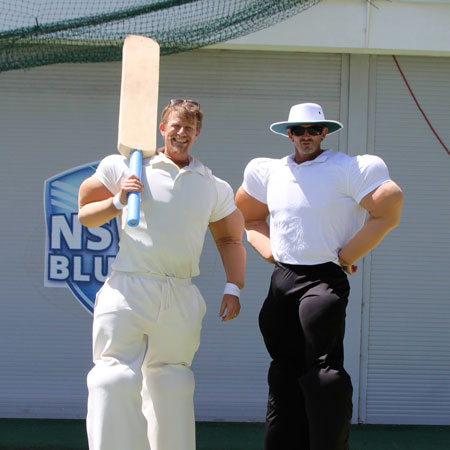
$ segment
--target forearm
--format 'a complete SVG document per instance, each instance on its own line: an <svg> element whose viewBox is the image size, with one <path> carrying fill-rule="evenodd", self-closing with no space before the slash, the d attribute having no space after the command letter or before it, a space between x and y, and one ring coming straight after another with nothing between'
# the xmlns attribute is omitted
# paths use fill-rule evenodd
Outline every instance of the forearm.
<svg viewBox="0 0 450 450"><path fill-rule="evenodd" d="M97 227L102 225L108 222L117 216L122 211L117 209L116 209L113 203L113 196L104 200L99 201L86 204L87 205L80 206L78 214L78 218L81 224L86 227L91 228Z"/></svg>
<svg viewBox="0 0 450 450"><path fill-rule="evenodd" d="M250 221L245 223L245 228L247 232L247 239L249 243L257 252L260 256L268 262L274 264L274 260L271 247L270 240L270 231L269 226L266 221Z"/></svg>
<svg viewBox="0 0 450 450"><path fill-rule="evenodd" d="M241 242L232 242L224 242L217 245L222 261L226 275L227 282L235 284L241 289L243 289L245 281L246 251Z"/></svg>
<svg viewBox="0 0 450 450"><path fill-rule="evenodd" d="M396 227L399 224L385 218L376 218L370 217L365 224L343 248L339 251L339 261L341 265L352 265L376 247L392 229Z"/></svg>

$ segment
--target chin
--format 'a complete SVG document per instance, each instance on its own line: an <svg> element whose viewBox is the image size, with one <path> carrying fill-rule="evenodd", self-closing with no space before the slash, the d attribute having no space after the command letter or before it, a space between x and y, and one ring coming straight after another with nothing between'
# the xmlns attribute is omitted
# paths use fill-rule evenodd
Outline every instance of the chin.
<svg viewBox="0 0 450 450"><path fill-rule="evenodd" d="M319 150L311 148L310 148L306 149L300 149L300 153L303 154L307 155L315 153Z"/></svg>

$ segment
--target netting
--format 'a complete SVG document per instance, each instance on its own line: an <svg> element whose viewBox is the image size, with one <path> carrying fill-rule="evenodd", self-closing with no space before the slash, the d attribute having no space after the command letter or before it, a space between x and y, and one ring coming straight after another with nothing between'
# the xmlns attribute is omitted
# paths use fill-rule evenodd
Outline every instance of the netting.
<svg viewBox="0 0 450 450"><path fill-rule="evenodd" d="M58 63L77 62L100 62L120 60L123 40L127 34L137 34L151 37L160 43L162 55L186 51L239 37L268 27L299 13L315 4L321 0L155 0L151 1L137 0L0 0L0 72Z"/></svg>

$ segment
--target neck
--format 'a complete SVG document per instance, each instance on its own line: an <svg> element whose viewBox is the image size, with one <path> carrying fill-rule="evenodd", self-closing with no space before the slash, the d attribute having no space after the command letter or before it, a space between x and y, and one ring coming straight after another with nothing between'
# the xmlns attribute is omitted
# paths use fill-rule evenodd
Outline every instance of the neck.
<svg viewBox="0 0 450 450"><path fill-rule="evenodd" d="M167 152L166 153L164 148L160 150L160 153L164 153L166 157L170 159L179 169L181 169L186 166L189 165L191 159L190 156L187 156L187 158L182 160L178 159L172 155Z"/></svg>
<svg viewBox="0 0 450 450"><path fill-rule="evenodd" d="M172 161L179 167L177 168L181 169L186 166L189 165L190 161L188 159L187 161L181 161L183 162L176 161Z"/></svg>
<svg viewBox="0 0 450 450"><path fill-rule="evenodd" d="M300 164L304 162L313 160L323 153L323 149L319 149L311 153L302 153L296 150L294 159L297 164Z"/></svg>

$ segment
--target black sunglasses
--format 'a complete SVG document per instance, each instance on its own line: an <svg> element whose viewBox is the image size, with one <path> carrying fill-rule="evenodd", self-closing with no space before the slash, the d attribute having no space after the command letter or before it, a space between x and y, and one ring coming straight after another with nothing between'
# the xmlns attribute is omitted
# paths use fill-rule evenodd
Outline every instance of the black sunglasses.
<svg viewBox="0 0 450 450"><path fill-rule="evenodd" d="M319 136L323 131L325 127L321 125L312 125L308 127L298 126L290 127L290 130L293 136L303 136L306 130L310 136Z"/></svg>
<svg viewBox="0 0 450 450"><path fill-rule="evenodd" d="M176 106L186 104L189 106L199 109L200 109L200 104L197 102L189 99L185 99L178 98L174 99L171 99L170 101L170 105L172 106Z"/></svg>

